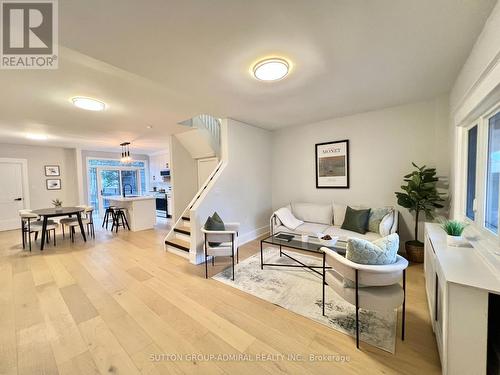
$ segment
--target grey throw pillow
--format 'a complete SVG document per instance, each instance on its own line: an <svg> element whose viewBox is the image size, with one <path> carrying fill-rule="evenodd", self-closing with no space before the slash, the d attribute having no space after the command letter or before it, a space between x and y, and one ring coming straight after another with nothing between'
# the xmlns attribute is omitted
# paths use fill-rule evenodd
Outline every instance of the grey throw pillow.
<svg viewBox="0 0 500 375"><path fill-rule="evenodd" d="M206 230L219 231L224 231L225 227L223 222L219 215L215 212L214 213L211 217L208 217L204 227ZM208 242L209 246L214 247L218 246L222 243L210 242Z"/></svg>
<svg viewBox="0 0 500 375"><path fill-rule="evenodd" d="M368 222L370 213L370 209L366 209L356 210L348 206L346 210L344 221L341 228L344 229L356 232L361 234L365 234L368 228Z"/></svg>
<svg viewBox="0 0 500 375"><path fill-rule="evenodd" d="M382 220L386 215L392 211L392 209L390 208L374 208L376 209L371 209L369 217L368 226L368 231L376 233L379 233L379 227Z"/></svg>

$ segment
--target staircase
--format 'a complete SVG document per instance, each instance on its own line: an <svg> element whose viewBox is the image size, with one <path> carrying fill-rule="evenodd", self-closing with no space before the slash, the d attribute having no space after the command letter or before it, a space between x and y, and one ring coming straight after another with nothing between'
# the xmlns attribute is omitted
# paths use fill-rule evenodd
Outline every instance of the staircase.
<svg viewBox="0 0 500 375"><path fill-rule="evenodd" d="M184 257L188 257L190 249L190 234L191 236L190 218L183 215L180 222L171 230L172 236L167 235L165 242L166 249L169 251L177 254Z"/></svg>
<svg viewBox="0 0 500 375"><path fill-rule="evenodd" d="M220 120L208 115L203 114L182 122L180 124L191 128L193 130L175 135L183 145L190 153L194 159L217 156L220 160L220 155L221 147L220 143L221 125ZM165 238L165 249L170 252L188 259L191 247L191 229L190 210L203 195L203 194L210 185L214 178L221 169L222 162L220 161L217 166L204 183L183 212L181 216L176 222Z"/></svg>

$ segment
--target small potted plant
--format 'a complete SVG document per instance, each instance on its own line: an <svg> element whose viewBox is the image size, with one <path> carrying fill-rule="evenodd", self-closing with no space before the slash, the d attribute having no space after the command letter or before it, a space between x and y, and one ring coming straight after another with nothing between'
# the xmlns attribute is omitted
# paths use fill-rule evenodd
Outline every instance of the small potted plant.
<svg viewBox="0 0 500 375"><path fill-rule="evenodd" d="M402 192L396 192L397 201L399 205L407 209L411 212L415 212L415 216L414 239L405 243L405 248L408 260L417 263L422 263L424 259L424 246L423 242L419 241L419 224L420 214L424 212L427 219L433 219L435 209L444 207L441 203L446 200L441 197L442 193L437 192L437 183L439 179L436 175L436 169L424 166L420 167L413 163L411 164L415 167L414 171L404 176L404 182L407 184L401 186Z"/></svg>
<svg viewBox="0 0 500 375"><path fill-rule="evenodd" d="M465 241L462 235L464 230L468 224L466 223L455 220L442 220L441 226L447 235L447 242L448 246L455 246L459 247L465 244Z"/></svg>
<svg viewBox="0 0 500 375"><path fill-rule="evenodd" d="M53 201L52 199L52 204L53 204L56 210L56 211L61 210L62 210L62 201L61 201L58 199L54 199Z"/></svg>

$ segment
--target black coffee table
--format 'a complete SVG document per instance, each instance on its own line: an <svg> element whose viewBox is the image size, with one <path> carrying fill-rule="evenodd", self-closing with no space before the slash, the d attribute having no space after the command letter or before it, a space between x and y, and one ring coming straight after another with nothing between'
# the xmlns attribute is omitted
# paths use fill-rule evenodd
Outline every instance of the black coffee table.
<svg viewBox="0 0 500 375"><path fill-rule="evenodd" d="M316 237L310 236L308 237L308 241L302 241L301 235L284 232L279 232L261 240L260 248L261 262L261 269L263 270L264 266L289 267L295 267L306 268L321 276L322 278L323 284L326 284L325 278L326 274L326 269L330 269L331 267L326 266L326 253L320 248L325 247L332 249L340 254L345 254L347 243L346 241L339 241L333 246L323 246ZM264 263L263 252L263 244L279 246L280 257L284 255L298 264L286 264ZM308 252L322 257L322 265L320 266L306 264L295 258L288 253L283 251L283 248L294 251ZM278 238L279 235L283 235L292 236L291 240L287 240ZM324 289L322 286L323 294L323 301L325 297L324 293ZM323 305L323 316L324 314L324 303Z"/></svg>
<svg viewBox="0 0 500 375"><path fill-rule="evenodd" d="M70 216L75 215L77 218L82 236L86 243L86 236L81 217L81 213L85 210L81 207L62 207L60 208L48 208L44 209L34 210L32 212L42 217L43 218L42 227L42 233L40 250L42 251L44 247L45 243L47 222L49 218L65 216Z"/></svg>

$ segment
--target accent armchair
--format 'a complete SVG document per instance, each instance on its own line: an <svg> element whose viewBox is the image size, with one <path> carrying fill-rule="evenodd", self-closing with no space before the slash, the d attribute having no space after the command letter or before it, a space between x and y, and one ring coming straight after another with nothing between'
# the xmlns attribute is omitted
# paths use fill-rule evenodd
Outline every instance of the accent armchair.
<svg viewBox="0 0 500 375"><path fill-rule="evenodd" d="M402 340L404 340L405 332L406 274L408 263L406 259L398 255L395 263L386 265L368 265L355 263L334 251L325 247L321 247L326 254L325 261L331 268L326 270L325 279L323 285L324 296L326 284L345 300L356 307L356 346L359 350L359 308L378 311L392 311L402 306ZM354 287L348 287L349 280L354 283ZM323 315L325 300L323 297ZM399 284L402 277L402 286Z"/></svg>
<svg viewBox="0 0 500 375"><path fill-rule="evenodd" d="M204 244L205 266L205 275L208 279L208 264L207 266L208 257L212 256L212 266L215 262L215 257L220 256L230 256L232 259L232 280L234 280L234 269L235 255L237 264L239 260L238 253L238 234L240 223L224 223L225 229L224 231L216 231L206 230L203 226L201 230L204 234Z"/></svg>

